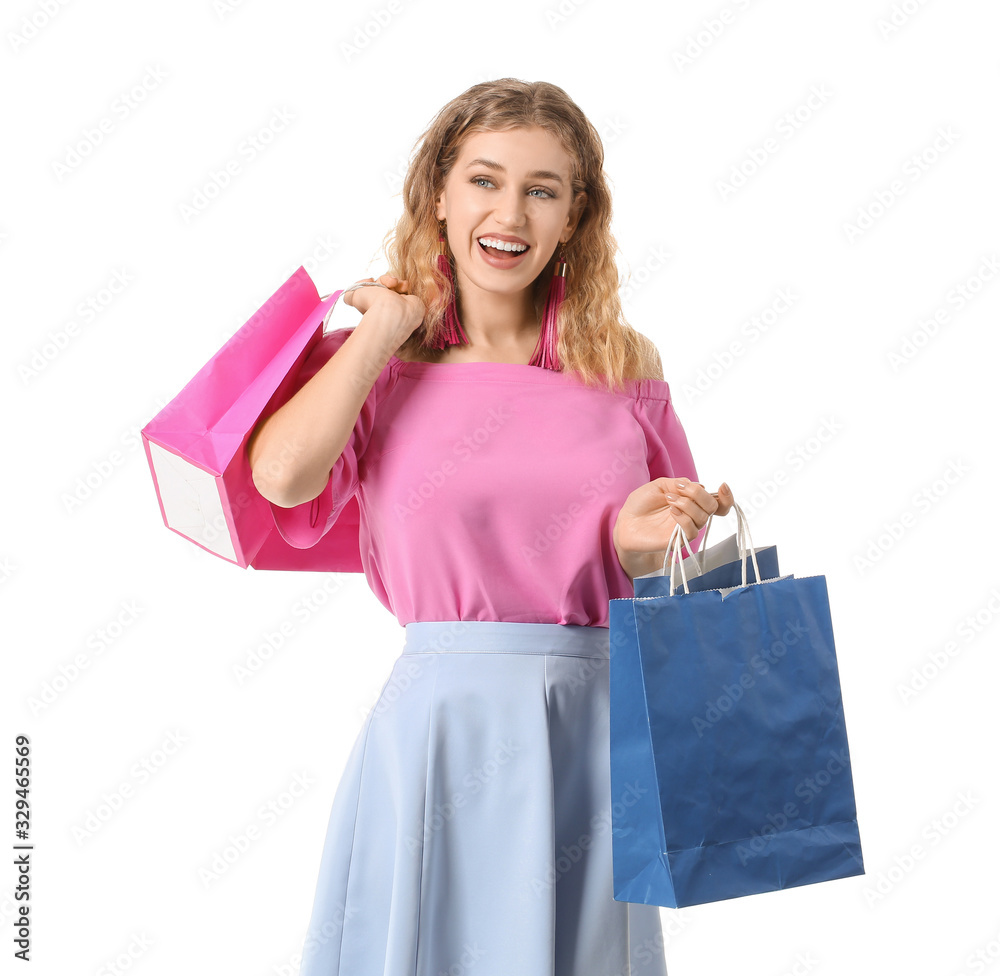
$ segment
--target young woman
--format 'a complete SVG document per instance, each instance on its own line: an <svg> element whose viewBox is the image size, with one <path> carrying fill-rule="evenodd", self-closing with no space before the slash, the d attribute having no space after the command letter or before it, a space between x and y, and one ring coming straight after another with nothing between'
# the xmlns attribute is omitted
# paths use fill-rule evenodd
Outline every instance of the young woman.
<svg viewBox="0 0 1000 976"><path fill-rule="evenodd" d="M676 523L694 540L711 513L728 513L733 498L724 484L715 497L701 485L654 346L622 319L602 144L593 126L561 88L507 78L474 86L444 106L422 137L403 186L404 211L386 247L391 273L353 285L348 301L363 314L356 327L329 332L306 361L294 396L255 428L249 449L254 481L271 506L279 532L294 546L315 544L355 497L361 514L357 535L366 576L376 595L405 628L404 646L348 760L333 803L302 965L301 976L435 976L449 972L490 976L664 976L665 966L658 907L613 900L610 807L629 798L610 796L608 599L633 595L632 578L658 569Z"/></svg>

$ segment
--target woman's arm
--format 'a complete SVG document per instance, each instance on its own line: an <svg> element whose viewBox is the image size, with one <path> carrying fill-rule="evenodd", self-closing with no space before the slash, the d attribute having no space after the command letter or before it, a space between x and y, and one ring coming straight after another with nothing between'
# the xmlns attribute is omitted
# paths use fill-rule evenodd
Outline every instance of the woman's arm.
<svg viewBox="0 0 1000 976"><path fill-rule="evenodd" d="M364 313L358 324L339 349L295 395L268 417L258 422L247 445L254 484L264 498L281 507L290 508L319 496L326 484L334 465L346 446L368 395L388 361L412 330L402 331L397 312L383 304L375 304Z"/></svg>

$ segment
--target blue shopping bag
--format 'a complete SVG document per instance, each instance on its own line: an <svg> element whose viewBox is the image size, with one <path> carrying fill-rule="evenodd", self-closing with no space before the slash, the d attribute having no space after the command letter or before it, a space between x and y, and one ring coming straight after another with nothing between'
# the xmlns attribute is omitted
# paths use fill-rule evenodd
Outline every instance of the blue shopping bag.
<svg viewBox="0 0 1000 976"><path fill-rule="evenodd" d="M614 899L622 901L681 907L864 874L844 713L825 576L785 577L726 588L610 601L610 720ZM671 561L679 557L682 533L674 532Z"/></svg>

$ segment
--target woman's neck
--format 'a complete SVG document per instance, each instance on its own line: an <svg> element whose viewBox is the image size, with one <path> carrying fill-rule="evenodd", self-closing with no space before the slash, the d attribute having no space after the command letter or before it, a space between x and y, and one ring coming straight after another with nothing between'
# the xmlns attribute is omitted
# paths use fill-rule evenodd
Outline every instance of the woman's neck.
<svg viewBox="0 0 1000 976"><path fill-rule="evenodd" d="M505 293L486 291L466 279L460 272L458 279L457 315L471 346L482 352L485 358L498 358L518 353L526 344L534 347L541 326L541 310L537 301L534 288L528 287L517 293Z"/></svg>

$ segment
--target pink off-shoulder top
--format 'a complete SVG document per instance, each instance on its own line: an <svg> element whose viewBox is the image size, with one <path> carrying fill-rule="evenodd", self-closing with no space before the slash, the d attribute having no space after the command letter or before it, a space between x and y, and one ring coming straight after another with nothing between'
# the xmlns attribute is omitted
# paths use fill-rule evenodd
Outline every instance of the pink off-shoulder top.
<svg viewBox="0 0 1000 976"><path fill-rule="evenodd" d="M617 514L631 490L660 476L698 478L693 459L665 380L628 380L622 393L587 387L573 375L529 365L501 363L435 363L404 361L393 356L382 370L365 401L350 438L319 498L287 510L271 503L275 525L286 542L300 549L314 545L331 529L351 498L358 500L361 566L376 597L399 621L484 620L609 626L609 599L633 596L633 584L618 561L612 534ZM303 364L294 390L310 380L353 330L344 328L325 334Z"/></svg>

